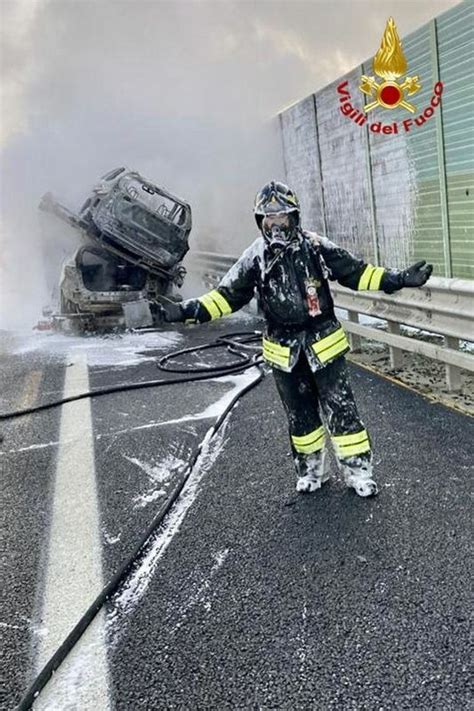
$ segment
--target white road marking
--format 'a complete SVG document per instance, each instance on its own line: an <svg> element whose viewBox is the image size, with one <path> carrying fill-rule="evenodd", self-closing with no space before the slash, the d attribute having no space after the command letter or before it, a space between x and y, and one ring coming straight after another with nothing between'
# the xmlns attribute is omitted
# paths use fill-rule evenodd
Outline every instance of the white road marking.
<svg viewBox="0 0 474 711"><path fill-rule="evenodd" d="M34 370L29 372L26 378L23 391L14 410L22 410L32 407L36 400L41 382L43 374L42 370Z"/></svg>
<svg viewBox="0 0 474 711"><path fill-rule="evenodd" d="M46 580L41 621L49 633L41 640L37 662L37 672L43 667L99 593L103 586L100 531L94 457L94 443L90 399L85 399L62 405L60 433L56 472ZM72 654L68 656L34 704L34 710L60 708L107 711L110 707L109 699L104 617L101 611ZM73 364L66 369L64 398L90 390L86 356L73 354Z"/></svg>

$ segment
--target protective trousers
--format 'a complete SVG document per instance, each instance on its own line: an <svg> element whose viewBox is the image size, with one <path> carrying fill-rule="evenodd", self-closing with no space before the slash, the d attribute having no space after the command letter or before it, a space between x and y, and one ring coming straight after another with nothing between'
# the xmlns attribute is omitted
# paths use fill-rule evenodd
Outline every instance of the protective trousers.
<svg viewBox="0 0 474 711"><path fill-rule="evenodd" d="M347 366L344 356L337 358L323 368L315 372L311 370L303 350L291 373L273 369L276 385L288 418L291 447L298 477L309 476L312 480L325 479L327 471L327 434L331 440L336 458L347 483L351 481L372 479L372 453L369 435L360 418L348 378Z"/></svg>

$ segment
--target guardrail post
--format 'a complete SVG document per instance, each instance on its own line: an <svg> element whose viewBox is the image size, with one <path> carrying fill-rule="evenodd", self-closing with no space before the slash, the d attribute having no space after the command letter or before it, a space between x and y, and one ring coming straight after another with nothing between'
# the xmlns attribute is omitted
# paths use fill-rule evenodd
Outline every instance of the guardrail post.
<svg viewBox="0 0 474 711"><path fill-rule="evenodd" d="M358 335L350 332L349 337L351 349L354 352L361 352L361 337ZM359 323L359 314L356 312L348 310L348 321L355 323Z"/></svg>
<svg viewBox="0 0 474 711"><path fill-rule="evenodd" d="M390 365L392 369L395 369L403 367L403 351L400 349L389 345L390 361ZM393 334L400 335L400 326L398 323L391 321L387 321L388 332Z"/></svg>
<svg viewBox="0 0 474 711"><path fill-rule="evenodd" d="M446 366L446 381L448 390L451 391L460 390L462 385L461 380L461 372L459 368L455 366L447 364ZM459 349L459 339L454 337L446 336L445 339L447 347L457 350Z"/></svg>

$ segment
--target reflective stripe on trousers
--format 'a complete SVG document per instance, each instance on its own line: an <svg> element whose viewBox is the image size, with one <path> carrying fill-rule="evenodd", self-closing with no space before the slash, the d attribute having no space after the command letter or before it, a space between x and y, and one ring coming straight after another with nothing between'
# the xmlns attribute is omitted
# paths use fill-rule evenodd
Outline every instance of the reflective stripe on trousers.
<svg viewBox="0 0 474 711"><path fill-rule="evenodd" d="M311 371L303 350L291 373L273 370L276 385L288 419L290 443L299 476L304 476L307 469L308 461L322 455L325 439L329 433L333 443L336 456L347 467L360 467L361 462L370 463L372 456L369 434L360 418L348 378L346 361L344 357L340 357L316 372Z"/></svg>

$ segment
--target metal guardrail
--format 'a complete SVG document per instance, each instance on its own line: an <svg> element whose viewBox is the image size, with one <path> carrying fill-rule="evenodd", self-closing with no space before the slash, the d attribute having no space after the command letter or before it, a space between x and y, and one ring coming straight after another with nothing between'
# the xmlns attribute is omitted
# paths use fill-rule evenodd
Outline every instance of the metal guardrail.
<svg viewBox="0 0 474 711"><path fill-rule="evenodd" d="M335 282L331 282L331 289L336 307L348 311L348 319L340 319L344 328L350 335L352 351L360 350L360 339L365 338L389 345L391 368L402 367L404 351L421 354L445 364L447 388L451 391L461 388L461 370L474 371L474 357L469 353L459 350L460 340L474 342L474 282L468 280L431 277L427 285L419 288L406 288L390 296L382 292L354 291L341 286ZM235 256L200 251L193 254L199 273L205 278L207 286L215 286L223 275L237 261ZM400 324L444 337L444 345L437 345L415 337L400 334ZM381 319L387 322L387 330L359 323L359 314Z"/></svg>

